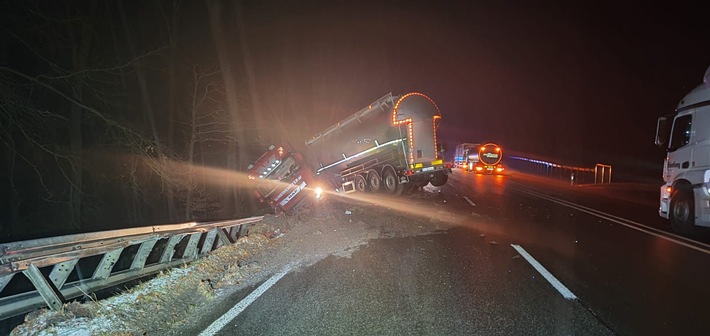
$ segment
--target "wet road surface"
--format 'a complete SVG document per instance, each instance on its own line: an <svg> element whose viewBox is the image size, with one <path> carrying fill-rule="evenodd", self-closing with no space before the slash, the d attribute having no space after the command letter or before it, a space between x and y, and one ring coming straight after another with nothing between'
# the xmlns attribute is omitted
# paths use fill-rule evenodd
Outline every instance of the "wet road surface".
<svg viewBox="0 0 710 336"><path fill-rule="evenodd" d="M395 237L372 240L348 257L329 257L311 266L298 268L288 273L227 323L218 335L246 334L283 335L305 334L334 335L478 335L541 334L547 335L662 334L704 334L710 325L704 304L710 299L710 290L703 284L709 277L710 250L704 242L694 242L668 233L664 220L657 216L652 190L628 186L566 187L562 184L514 174L503 176L478 175L455 170L447 185L432 197L404 196L416 206L430 206L432 215L449 213L465 219L434 234L410 237ZM532 265L536 262L576 298L567 300L561 290ZM224 307L225 312L251 292L253 287L236 296ZM520 246L534 261L528 261L512 245Z"/></svg>

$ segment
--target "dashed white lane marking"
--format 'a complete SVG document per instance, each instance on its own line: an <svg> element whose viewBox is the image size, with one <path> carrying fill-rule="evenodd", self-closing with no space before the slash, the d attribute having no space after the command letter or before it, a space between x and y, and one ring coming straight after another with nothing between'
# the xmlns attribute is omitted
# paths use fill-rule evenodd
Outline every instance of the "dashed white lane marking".
<svg viewBox="0 0 710 336"><path fill-rule="evenodd" d="M470 199L466 196L463 196L464 199L472 206L476 206L476 204Z"/></svg>
<svg viewBox="0 0 710 336"><path fill-rule="evenodd" d="M228 312L212 323L212 324L199 334L201 336L210 336L214 335L222 329L228 323L232 320L270 288L272 286L290 271L291 267L290 265L279 273L274 275L266 281L255 290L229 310Z"/></svg>
<svg viewBox="0 0 710 336"><path fill-rule="evenodd" d="M565 299L574 300L578 298L555 277L549 272L537 261L520 246L519 245L511 244L511 246L537 270L554 288L558 290Z"/></svg>

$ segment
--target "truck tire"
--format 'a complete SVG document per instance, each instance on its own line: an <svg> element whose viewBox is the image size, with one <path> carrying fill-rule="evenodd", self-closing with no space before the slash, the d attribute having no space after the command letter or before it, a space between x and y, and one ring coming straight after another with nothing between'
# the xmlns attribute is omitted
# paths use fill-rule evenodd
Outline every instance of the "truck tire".
<svg viewBox="0 0 710 336"><path fill-rule="evenodd" d="M434 186L439 187L445 185L448 179L448 175L443 172L441 172L436 174L431 178L430 183Z"/></svg>
<svg viewBox="0 0 710 336"><path fill-rule="evenodd" d="M385 191L390 194L399 195L404 191L404 186L399 183L399 179L395 171L392 167L388 166L383 169L383 174L382 183Z"/></svg>
<svg viewBox="0 0 710 336"><path fill-rule="evenodd" d="M367 180L369 188L371 191L376 192L380 191L382 188L382 179L380 175L377 171L373 170L370 170L367 175Z"/></svg>
<svg viewBox="0 0 710 336"><path fill-rule="evenodd" d="M366 192L367 190L367 182L366 180L363 176L359 174L355 176L354 181L353 180L355 190L359 192Z"/></svg>
<svg viewBox="0 0 710 336"><path fill-rule="evenodd" d="M673 192L671 198L669 216L672 229L677 233L686 236L693 236L695 233L695 225L694 221L695 215L693 194L692 194L688 187L679 186Z"/></svg>

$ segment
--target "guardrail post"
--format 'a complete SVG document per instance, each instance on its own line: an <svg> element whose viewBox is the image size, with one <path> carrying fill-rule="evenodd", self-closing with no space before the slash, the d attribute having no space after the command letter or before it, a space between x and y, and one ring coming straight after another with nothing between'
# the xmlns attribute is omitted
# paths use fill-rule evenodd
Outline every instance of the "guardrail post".
<svg viewBox="0 0 710 336"><path fill-rule="evenodd" d="M117 249L109 252L105 254L96 269L91 279L98 280L102 280L107 278L110 274L123 249L122 247Z"/></svg>
<svg viewBox="0 0 710 336"><path fill-rule="evenodd" d="M57 288L62 288L67 279L73 270L76 264L78 263L79 259L75 259L64 262L54 265L49 277L56 287Z"/></svg>
<svg viewBox="0 0 710 336"><path fill-rule="evenodd" d="M162 254L160 259L160 263L166 263L170 261L171 261L175 251L175 247L185 235L183 234L179 234L181 235L175 235L170 237L167 242L164 250Z"/></svg>
<svg viewBox="0 0 710 336"><path fill-rule="evenodd" d="M14 276L14 273L10 273L12 274L5 275L1 277L0 278L0 292L1 292Z"/></svg>
<svg viewBox="0 0 710 336"><path fill-rule="evenodd" d="M223 228L218 228L217 232L219 237L220 245L228 245L233 243ZM231 228L227 229L229 230L233 229Z"/></svg>
<svg viewBox="0 0 710 336"><path fill-rule="evenodd" d="M130 266L130 270L134 270L143 269L145 266L146 261L150 254L155 244L157 243L158 239L155 239L143 242L139 248Z"/></svg>
<svg viewBox="0 0 710 336"><path fill-rule="evenodd" d="M191 234L182 256L182 259L193 258L197 257L197 248L201 234L199 233L194 233L196 234Z"/></svg>
<svg viewBox="0 0 710 336"><path fill-rule="evenodd" d="M64 299L60 292L53 285L39 270L34 264L30 264L27 270L22 271L30 280L44 300L48 307L55 311L60 311L63 305Z"/></svg>
<svg viewBox="0 0 710 336"><path fill-rule="evenodd" d="M200 251L200 255L210 252L214 243L215 239L217 235L217 231L221 231L221 228L215 228L208 233L204 240L203 245Z"/></svg>
<svg viewBox="0 0 710 336"><path fill-rule="evenodd" d="M248 233L248 228L247 224L243 224L239 226L238 233L238 238L240 238L247 235Z"/></svg>

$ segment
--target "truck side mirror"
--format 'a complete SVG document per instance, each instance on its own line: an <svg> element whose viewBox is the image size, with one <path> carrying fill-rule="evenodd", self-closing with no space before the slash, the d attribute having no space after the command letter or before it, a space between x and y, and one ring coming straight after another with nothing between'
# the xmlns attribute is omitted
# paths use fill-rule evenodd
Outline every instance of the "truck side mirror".
<svg viewBox="0 0 710 336"><path fill-rule="evenodd" d="M441 152L446 152L447 150L447 148L446 143L439 143L438 146L438 151Z"/></svg>
<svg viewBox="0 0 710 336"><path fill-rule="evenodd" d="M672 119L668 116L663 116L658 118L655 143L659 148L666 149L668 148L668 144L669 136L672 124Z"/></svg>

